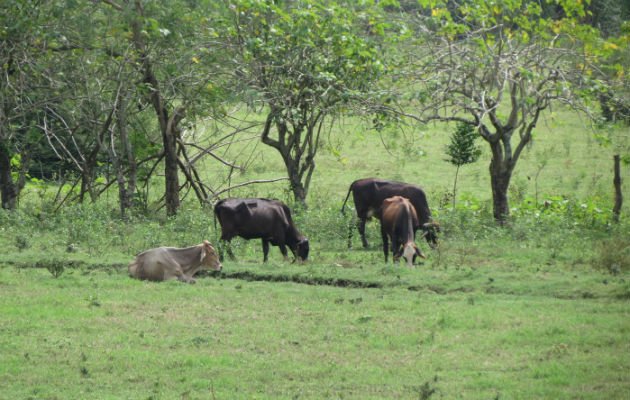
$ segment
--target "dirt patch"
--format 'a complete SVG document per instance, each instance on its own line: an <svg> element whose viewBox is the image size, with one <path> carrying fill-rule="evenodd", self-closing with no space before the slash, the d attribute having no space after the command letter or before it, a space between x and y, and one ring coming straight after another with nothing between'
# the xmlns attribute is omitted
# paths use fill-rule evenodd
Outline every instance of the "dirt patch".
<svg viewBox="0 0 630 400"><path fill-rule="evenodd" d="M248 271L239 271L237 272L231 272L209 273L208 275L224 279L239 279L249 281L289 282L313 285L319 285L354 288L382 288L383 284L376 282L366 282L362 281L338 278L330 278L309 276L297 275L279 275L255 273Z"/></svg>

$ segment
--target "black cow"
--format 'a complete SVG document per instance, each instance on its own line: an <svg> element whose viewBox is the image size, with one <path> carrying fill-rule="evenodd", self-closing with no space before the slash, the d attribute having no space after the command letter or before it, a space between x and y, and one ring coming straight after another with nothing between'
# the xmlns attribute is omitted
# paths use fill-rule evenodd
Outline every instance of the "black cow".
<svg viewBox="0 0 630 400"><path fill-rule="evenodd" d="M368 244L365 235L365 225L368 219L374 216L380 219L380 211L383 201L387 198L395 196L401 196L407 198L415 208L418 218L418 225L414 226L414 232L421 228L425 233L426 239L432 249L437 246L437 239L436 232L439 232L439 224L436 222L431 222L431 212L429 208L425 193L419 186L407 183L370 178L355 180L350 186L347 196L342 206L341 212L344 213L344 208L351 192L352 192L358 219L358 228L364 248L368 248ZM352 235L352 228L350 229L349 239Z"/></svg>
<svg viewBox="0 0 630 400"><path fill-rule="evenodd" d="M268 258L269 244L279 246L283 256L287 259L287 251L285 245L290 248L294 256L306 260L308 256L309 248L308 240L298 232L292 219L289 207L280 201L258 198L230 198L219 201L215 206L214 212L220 223L222 231L221 239L228 242L236 235L248 240L261 237L265 263ZM228 255L234 260L234 255L228 247Z"/></svg>
<svg viewBox="0 0 630 400"><path fill-rule="evenodd" d="M416 211L414 207L409 200L400 196L394 196L384 200L381 209L381 232L383 243L383 249L386 263L388 259L388 238L391 239L391 248L393 255L393 261L397 261L401 256L405 258L407 267L411 267L416 256L426 258L414 243L415 239L415 231L413 226L418 224L418 219Z"/></svg>

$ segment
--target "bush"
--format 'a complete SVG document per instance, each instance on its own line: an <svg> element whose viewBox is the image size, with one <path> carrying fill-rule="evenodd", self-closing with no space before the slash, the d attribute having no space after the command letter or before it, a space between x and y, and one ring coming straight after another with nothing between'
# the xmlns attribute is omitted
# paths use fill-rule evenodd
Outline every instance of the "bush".
<svg viewBox="0 0 630 400"><path fill-rule="evenodd" d="M595 254L591 260L592 264L595 268L610 272L611 274L616 275L622 272L627 273L630 269L630 244L627 239L627 237L620 236L617 236L602 240L596 243L595 248Z"/></svg>
<svg viewBox="0 0 630 400"><path fill-rule="evenodd" d="M50 259L37 262L35 266L37 268L46 268L51 274L54 278L58 278L64 273L65 269L65 262L61 260L55 259Z"/></svg>
<svg viewBox="0 0 630 400"><path fill-rule="evenodd" d="M27 237L23 235L18 235L15 239L15 244L17 248L21 251L26 249L30 247L31 246L28 237Z"/></svg>

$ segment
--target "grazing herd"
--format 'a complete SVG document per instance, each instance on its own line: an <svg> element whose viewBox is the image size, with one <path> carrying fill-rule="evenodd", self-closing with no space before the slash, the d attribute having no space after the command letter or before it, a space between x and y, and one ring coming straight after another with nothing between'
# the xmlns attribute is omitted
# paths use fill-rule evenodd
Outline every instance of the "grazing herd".
<svg viewBox="0 0 630 400"><path fill-rule="evenodd" d="M388 262L388 254L391 249L394 262L404 257L407 267L411 267L416 257L426 258L415 244L415 233L421 229L431 249L436 247L439 224L431 221L431 214L424 191L418 185L372 178L355 180L350 187L341 209L342 214L350 194L352 192L358 221L357 225L364 247L369 247L365 235L365 225L368 219L375 217L381 221L381 231L385 261ZM221 226L221 240L226 244L237 235L247 240L258 238L262 240L264 263L268 260L269 244L279 247L286 261L288 257L286 246L291 250L295 258L304 261L308 258L309 248L309 240L299 232L293 221L289 207L280 201L257 198L230 198L218 201L214 207L214 213ZM205 239L200 245L184 248L161 247L145 251L137 255L128 267L131 277L143 280L161 281L175 278L183 282L194 283L193 274L202 269L220 271L222 267L221 261L223 254L218 255L213 246ZM233 260L235 256L227 245L228 256ZM352 236L351 228L348 243L349 248Z"/></svg>

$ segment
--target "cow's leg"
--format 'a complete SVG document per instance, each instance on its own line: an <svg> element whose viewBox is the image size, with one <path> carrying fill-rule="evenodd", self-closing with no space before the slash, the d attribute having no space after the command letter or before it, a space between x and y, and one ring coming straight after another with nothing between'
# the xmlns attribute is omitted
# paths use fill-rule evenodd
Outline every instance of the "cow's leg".
<svg viewBox="0 0 630 400"><path fill-rule="evenodd" d="M236 258L232 251L231 246L231 242L228 242L227 245L226 249L228 256L231 259L229 260L235 261L236 259Z"/></svg>
<svg viewBox="0 0 630 400"><path fill-rule="evenodd" d="M358 228L362 241L363 247L368 249L369 245L366 239L365 230L367 219L365 218L359 218L358 224Z"/></svg>
<svg viewBox="0 0 630 400"><path fill-rule="evenodd" d="M170 263L161 263L159 264L164 272L164 280L170 279L170 278L174 277L179 281L187 283L191 283L189 278L185 275L181 266L181 265L171 258Z"/></svg>
<svg viewBox="0 0 630 400"><path fill-rule="evenodd" d="M267 262L268 258L269 246L269 241L264 239L262 239L262 243L264 259L263 262Z"/></svg>
<svg viewBox="0 0 630 400"><path fill-rule="evenodd" d="M217 246L218 256L219 259L222 263L224 260L224 249L225 243L223 242Z"/></svg>
<svg viewBox="0 0 630 400"><path fill-rule="evenodd" d="M384 255L385 259L385 263L387 263L388 259L389 246L388 245L388 235L384 228L382 226L381 231Z"/></svg>
<svg viewBox="0 0 630 400"><path fill-rule="evenodd" d="M398 250L398 238L395 232L393 232L391 236L391 248L393 260L394 264L398 259L399 257Z"/></svg>
<svg viewBox="0 0 630 400"><path fill-rule="evenodd" d="M224 250L226 250L229 258L233 261L236 259L232 251L231 246L231 242L230 240L222 239L220 243L220 245L218 251L219 260L222 262L224 259Z"/></svg>
<svg viewBox="0 0 630 400"><path fill-rule="evenodd" d="M288 262L289 258L288 256L288 252L285 244L279 244L278 247L279 247L282 254L285 262ZM293 251L294 256L295 258L295 254Z"/></svg>
<svg viewBox="0 0 630 400"><path fill-rule="evenodd" d="M349 250L352 246L353 232L355 228L355 224L351 222L348 225L348 240L347 245L348 243L348 248Z"/></svg>

